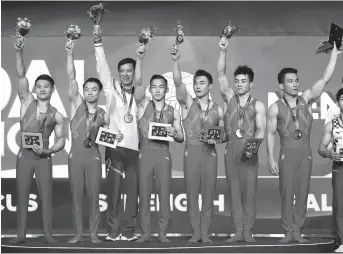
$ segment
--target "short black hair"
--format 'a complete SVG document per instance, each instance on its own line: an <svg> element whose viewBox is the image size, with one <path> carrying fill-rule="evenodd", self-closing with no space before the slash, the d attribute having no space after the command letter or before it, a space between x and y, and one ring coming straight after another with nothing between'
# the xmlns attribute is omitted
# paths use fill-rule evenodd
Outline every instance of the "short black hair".
<svg viewBox="0 0 343 254"><path fill-rule="evenodd" d="M196 71L194 76L193 80L195 80L195 78L201 76L205 76L208 80L209 84L212 84L213 80L212 75L206 71L201 69L200 69Z"/></svg>
<svg viewBox="0 0 343 254"><path fill-rule="evenodd" d="M238 66L234 72L234 77L236 77L238 75L248 75L250 83L251 82L253 82L254 78L254 73L252 69L246 65L242 66L241 64L240 66Z"/></svg>
<svg viewBox="0 0 343 254"><path fill-rule="evenodd" d="M131 58L125 58L121 60L120 60L117 66L118 72L119 70L122 65L128 64L132 64L133 65L133 69L135 70L136 64L136 60L135 60Z"/></svg>
<svg viewBox="0 0 343 254"><path fill-rule="evenodd" d="M91 77L89 78L85 81L83 85L83 89L84 89L86 84L89 82L94 82L98 84L99 91L101 91L103 89L103 85L100 80L96 78Z"/></svg>
<svg viewBox="0 0 343 254"><path fill-rule="evenodd" d="M52 77L46 74L41 74L43 75L38 76L35 81L35 86L38 80L45 80L49 82L50 82L50 83L53 89L55 83Z"/></svg>
<svg viewBox="0 0 343 254"><path fill-rule="evenodd" d="M168 87L168 83L167 79L163 76L158 74L155 74L151 77L150 82L150 87L151 85L153 80L157 79L161 79L164 80L166 87Z"/></svg>
<svg viewBox="0 0 343 254"><path fill-rule="evenodd" d="M337 102L338 102L341 96L342 94L343 96L343 88L340 88L336 94L336 98Z"/></svg>
<svg viewBox="0 0 343 254"><path fill-rule="evenodd" d="M284 80L286 74L290 73L298 75L296 74L298 74L298 70L293 68L283 68L279 73L277 79L278 77L278 80L279 84L283 84Z"/></svg>

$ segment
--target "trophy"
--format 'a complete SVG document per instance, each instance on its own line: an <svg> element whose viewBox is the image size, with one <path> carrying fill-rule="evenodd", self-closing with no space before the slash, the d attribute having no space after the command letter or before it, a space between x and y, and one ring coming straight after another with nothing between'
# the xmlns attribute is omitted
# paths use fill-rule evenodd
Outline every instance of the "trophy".
<svg viewBox="0 0 343 254"><path fill-rule="evenodd" d="M80 30L79 26L71 24L70 27L64 32L67 34L66 39L67 39L66 46L65 45L66 50L69 50L73 48L76 41L78 39L81 37L81 28Z"/></svg>
<svg viewBox="0 0 343 254"><path fill-rule="evenodd" d="M144 45L147 49L147 45L150 41L155 35L157 28L153 26L148 26L150 27L141 29L138 35L139 45L142 46Z"/></svg>
<svg viewBox="0 0 343 254"><path fill-rule="evenodd" d="M17 38L16 42L14 46L17 50L21 50L23 48L24 44L24 40L25 40L24 36L28 34L28 33L31 29L31 24L30 20L26 17L23 19L19 17L17 19L16 25L17 24L15 29L16 31L16 36L12 36Z"/></svg>
<svg viewBox="0 0 343 254"><path fill-rule="evenodd" d="M174 29L176 32L176 42L174 46L173 46L176 50L180 44L184 41L184 36L183 27L180 23L180 19L177 23L177 25L175 29Z"/></svg>
<svg viewBox="0 0 343 254"><path fill-rule="evenodd" d="M336 44L337 49L340 49L342 45L343 29L337 25L333 23L331 23L331 25L329 39L328 41L322 41L321 40L320 45L314 54L324 53L325 54L329 54L332 50L334 46L334 41Z"/></svg>
<svg viewBox="0 0 343 254"><path fill-rule="evenodd" d="M229 21L229 23L223 30L220 36L221 37L225 36L228 39L230 39L236 32L240 30L241 27L242 29L242 26L238 26L234 25L231 24L231 21Z"/></svg>

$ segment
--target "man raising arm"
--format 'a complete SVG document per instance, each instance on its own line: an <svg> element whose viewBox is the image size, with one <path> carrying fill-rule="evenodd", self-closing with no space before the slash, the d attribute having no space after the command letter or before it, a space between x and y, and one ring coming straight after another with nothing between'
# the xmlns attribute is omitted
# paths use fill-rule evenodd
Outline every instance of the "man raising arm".
<svg viewBox="0 0 343 254"><path fill-rule="evenodd" d="M279 86L283 93L283 97L277 101L269 108L267 130L267 147L269 166L270 172L275 175L279 174L279 180L281 196L281 225L285 231L285 237L279 241L287 243L293 240L300 242L308 242L300 234L306 218L307 203L312 167L312 153L310 145L310 133L312 125L312 103L320 97L323 92L333 73L336 64L337 58L340 53L335 44L328 65L321 79L316 82L311 88L307 90L300 96L298 96L299 88L299 84L298 71L293 68L283 68L278 75ZM281 146L280 159L277 166L274 156L275 139L276 131L279 133ZM294 194L296 202L294 206Z"/></svg>
<svg viewBox="0 0 343 254"><path fill-rule="evenodd" d="M10 242L17 243L26 241L26 232L27 210L32 179L34 172L42 205L44 238L47 243L55 243L56 241L51 237L53 208L52 199L52 163L51 154L56 153L64 148L65 143L64 130L64 120L62 115L50 103L51 96L55 89L54 85L54 81L49 75L43 74L36 78L34 89L38 99L35 99L29 89L29 84L27 78L25 77L26 73L23 57L23 43L17 39L15 46L16 50L16 70L19 83L18 86L18 95L21 103L20 112L20 130L23 135L25 132L32 133L41 133L43 144L34 144L32 148L23 148L23 143L21 143L17 158L17 164L16 168L18 201L17 206L17 227L18 236ZM49 137L54 130L57 142L49 149Z"/></svg>
<svg viewBox="0 0 343 254"><path fill-rule="evenodd" d="M86 186L89 202L90 240L93 244L102 242L97 237L100 218L99 198L101 178L102 177L101 158L98 146L95 142L98 131L100 127L108 127L109 123L109 114L98 106L98 99L103 87L101 82L96 78L88 78L83 85L83 98L79 92L78 84L75 78L76 74L73 55L75 42L71 41L67 41L66 45L67 55L67 71L69 82L68 94L71 105L70 112L70 127L72 134L72 145L69 157L68 164L72 198L74 219L76 227L76 235L67 243L77 243L83 241L83 204L83 198L84 184ZM120 142L124 136L119 133L115 138Z"/></svg>
<svg viewBox="0 0 343 254"><path fill-rule="evenodd" d="M234 87L236 91L231 87L225 74L226 70L226 53L228 45L228 38L222 37L219 43L220 51L217 68L220 91L224 99L224 105L225 113L224 120L228 143L225 150L224 158L226 175L230 190L231 196L231 211L236 234L226 242L235 242L243 240L247 242L255 242L251 231L255 221L256 215L256 199L258 168L258 153L254 154L243 151L246 141L253 138L262 140L264 138L266 126L266 112L264 104L260 101L252 97L250 92L253 85L254 73L252 69L247 66L238 66L234 73Z"/></svg>
<svg viewBox="0 0 343 254"><path fill-rule="evenodd" d="M139 177L139 190L140 204L141 224L143 232L143 236L137 242L143 242L150 241L151 228L150 207L150 200L152 189L152 181L155 175L156 186L159 197L160 205L159 234L158 238L160 242L170 242L166 237L166 233L168 225L170 210L170 185L172 170L172 160L169 150L169 142L151 139L149 137L149 124L158 123L170 124L171 126L166 128L166 134L177 142L182 143L184 139L183 131L181 125L181 118L179 112L171 106L166 104L165 96L168 91L168 86L167 81L162 75L153 75L150 81L150 85L149 90L152 96L152 101L145 97L141 103L138 109L140 140Z"/></svg>
<svg viewBox="0 0 343 254"><path fill-rule="evenodd" d="M138 186L137 181L138 153L138 145L139 141L137 123L137 111L136 100L134 99L135 89L134 85L135 75L136 61L130 58L126 58L119 61L117 68L119 75L119 81L115 80L107 63L103 47L101 35L100 26L94 25L94 39L95 53L97 64L97 70L100 80L103 85L106 99L106 105L110 120L109 129L118 133L121 131L125 138L119 143L115 149L106 147L105 158L107 167L108 203L108 235L105 240L135 240L139 237L135 236L136 220L138 209ZM123 202L121 199L121 184L125 185L126 192L127 196L126 201L126 208L124 213ZM125 179L122 177L125 173Z"/></svg>
<svg viewBox="0 0 343 254"><path fill-rule="evenodd" d="M193 87L196 97L194 100L187 91L186 87L182 80L179 62L180 54L178 49L173 48L171 54L172 59L174 63L173 73L173 77L176 90L176 97L181 107L181 115L185 131L186 141L186 146L184 156L184 173L186 185L187 203L187 208L191 226L193 231L193 235L189 242L197 242L201 240L204 242L212 242L208 235L212 221L213 211L213 203L217 174L217 152L213 140L209 140L208 142L204 142L204 134L206 129L215 126L223 127L223 109L214 102L210 100L209 95L213 80L211 74L203 70L196 70L193 81ZM200 213L199 209L198 198L199 194L199 189L202 196L202 209ZM202 183L200 188L200 181Z"/></svg>

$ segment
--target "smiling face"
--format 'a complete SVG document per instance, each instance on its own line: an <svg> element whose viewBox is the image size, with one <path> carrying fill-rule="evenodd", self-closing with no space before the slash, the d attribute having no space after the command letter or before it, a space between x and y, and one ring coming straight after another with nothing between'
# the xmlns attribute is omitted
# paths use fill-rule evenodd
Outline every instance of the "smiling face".
<svg viewBox="0 0 343 254"><path fill-rule="evenodd" d="M299 79L297 74L293 73L286 73L282 84L280 84L280 90L281 88L284 92L285 93L290 96L294 96L294 97L298 95L299 87L300 87L299 83Z"/></svg>
<svg viewBox="0 0 343 254"><path fill-rule="evenodd" d="M209 84L209 81L207 77L205 76L197 76L194 78L193 85L194 92L196 96L196 97L201 98L209 94L210 90L212 86L212 84Z"/></svg>
<svg viewBox="0 0 343 254"><path fill-rule="evenodd" d="M121 83L125 86L130 86L133 84L134 74L134 68L133 64L129 63L128 63L121 65L119 68L119 76Z"/></svg>
<svg viewBox="0 0 343 254"><path fill-rule="evenodd" d="M52 93L53 93L55 89L53 85L49 81L41 79L39 80L37 80L35 84L35 92L37 95L37 99L42 101L46 101L51 99Z"/></svg>
<svg viewBox="0 0 343 254"><path fill-rule="evenodd" d="M249 76L246 74L239 74L235 76L234 81L236 91L238 95L243 95L250 91L251 88L253 83L251 81L250 83Z"/></svg>

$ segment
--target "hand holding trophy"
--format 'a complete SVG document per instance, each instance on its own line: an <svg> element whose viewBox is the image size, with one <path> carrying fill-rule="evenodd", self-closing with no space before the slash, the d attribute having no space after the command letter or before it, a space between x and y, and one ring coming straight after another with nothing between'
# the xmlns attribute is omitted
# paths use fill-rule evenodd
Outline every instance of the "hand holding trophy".
<svg viewBox="0 0 343 254"><path fill-rule="evenodd" d="M321 40L320 45L314 54L322 53L326 54L330 54L333 50L335 52L340 51L342 45L343 29L337 25L333 23L331 23L330 33L329 36L329 40L327 41L322 41ZM335 46L336 44L336 48Z"/></svg>
<svg viewBox="0 0 343 254"><path fill-rule="evenodd" d="M66 39L67 39L65 47L66 50L72 50L75 44L76 40L80 38L81 36L81 29L76 25L71 24L70 27L64 32L67 34Z"/></svg>
<svg viewBox="0 0 343 254"><path fill-rule="evenodd" d="M138 58L143 59L144 56L146 52L147 48L144 44L139 44L139 45L136 52Z"/></svg>
<svg viewBox="0 0 343 254"><path fill-rule="evenodd" d="M139 46L145 47L145 51L148 47L147 46L150 41L152 40L155 35L157 28L153 26L149 26L148 28L144 28L140 30L139 35L138 33Z"/></svg>
<svg viewBox="0 0 343 254"><path fill-rule="evenodd" d="M221 37L225 36L228 39L230 39L236 32L240 30L241 27L242 29L242 26L238 26L234 25L231 24L231 21L229 21L229 24L225 27L227 28L224 28L220 36Z"/></svg>
<svg viewBox="0 0 343 254"><path fill-rule="evenodd" d="M225 51L227 50L228 44L228 39L224 36L222 36L219 42L219 46L221 50L222 51L226 52Z"/></svg>
<svg viewBox="0 0 343 254"><path fill-rule="evenodd" d="M101 42L101 36L100 23L102 22L104 15L105 12L107 12L109 11L105 9L103 4L101 3L98 4L93 6L87 12L89 16L94 24L93 28L94 42Z"/></svg>
<svg viewBox="0 0 343 254"><path fill-rule="evenodd" d="M15 29L16 31L16 37L17 39L14 45L14 46L16 50L20 50L23 49L24 45L24 40L25 40L24 36L28 34L28 33L31 29L31 24L30 20L26 17L23 19L19 17L17 19L16 25L17 24Z"/></svg>
<svg viewBox="0 0 343 254"><path fill-rule="evenodd" d="M180 19L177 23L177 25L175 29L174 29L176 32L176 42L173 47L174 49L178 49L178 47L184 40L184 36L183 27L180 23Z"/></svg>

